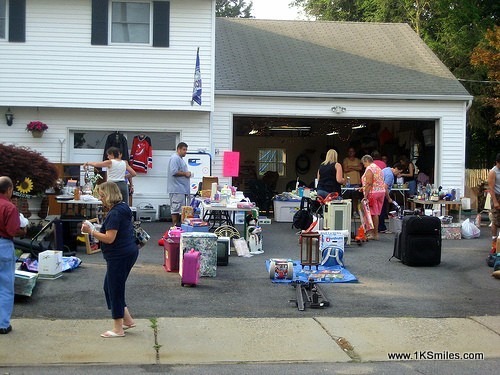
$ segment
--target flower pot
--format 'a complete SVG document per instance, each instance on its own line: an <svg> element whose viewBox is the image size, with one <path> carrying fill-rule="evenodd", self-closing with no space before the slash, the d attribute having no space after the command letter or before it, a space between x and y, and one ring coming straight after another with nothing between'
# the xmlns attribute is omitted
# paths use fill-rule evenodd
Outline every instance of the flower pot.
<svg viewBox="0 0 500 375"><path fill-rule="evenodd" d="M31 215L29 216L29 220L32 221L38 221L42 218L38 215L41 210L42 205L43 197L33 197L27 200L28 205L28 209Z"/></svg>
<svg viewBox="0 0 500 375"><path fill-rule="evenodd" d="M35 130L34 129L31 133L33 138L41 138L43 136L44 132Z"/></svg>

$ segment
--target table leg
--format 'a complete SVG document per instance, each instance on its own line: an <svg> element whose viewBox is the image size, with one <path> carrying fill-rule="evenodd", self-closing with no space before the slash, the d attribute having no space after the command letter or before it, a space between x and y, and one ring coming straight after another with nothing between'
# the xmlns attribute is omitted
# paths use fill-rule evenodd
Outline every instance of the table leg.
<svg viewBox="0 0 500 375"><path fill-rule="evenodd" d="M400 191L401 195L402 195L403 203L403 211L406 210L406 196L404 191Z"/></svg>
<svg viewBox="0 0 500 375"><path fill-rule="evenodd" d="M211 210L206 210L204 213L203 220L209 223L209 225L212 221L212 224L210 228L209 229L210 231L214 229L215 227L215 218L214 218Z"/></svg>

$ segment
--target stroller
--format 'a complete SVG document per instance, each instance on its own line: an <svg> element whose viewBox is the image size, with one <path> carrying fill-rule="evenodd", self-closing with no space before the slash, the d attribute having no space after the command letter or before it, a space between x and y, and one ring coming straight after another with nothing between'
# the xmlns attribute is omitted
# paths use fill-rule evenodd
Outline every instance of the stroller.
<svg viewBox="0 0 500 375"><path fill-rule="evenodd" d="M50 249L64 251L69 250L64 246L63 237L63 226L62 221L58 218L54 218L41 228L39 232L35 234L32 238L26 238L20 239L16 238L13 240L15 248L22 250L24 252L30 253L32 257L37 259L39 253ZM74 255L74 253L69 253L65 252L65 255Z"/></svg>

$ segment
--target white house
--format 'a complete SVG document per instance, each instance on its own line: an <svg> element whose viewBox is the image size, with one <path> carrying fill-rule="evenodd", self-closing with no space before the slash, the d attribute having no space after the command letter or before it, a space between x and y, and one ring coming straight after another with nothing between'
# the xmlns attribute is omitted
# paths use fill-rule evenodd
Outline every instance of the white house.
<svg viewBox="0 0 500 375"><path fill-rule="evenodd" d="M191 151L211 149L210 119L214 103L214 70L215 0L133 1L79 0L0 0L0 54L2 62L0 70L0 106L5 112L9 107L15 117L13 125L2 129L2 141L28 146L39 151L52 162L84 162L90 160L102 160L104 143L107 135L118 130L128 137L130 146L134 135L147 133L153 140L153 167L147 174L135 180L137 202L144 200L158 204L166 199L166 164L177 143L182 140L187 142ZM203 85L203 101L201 106L191 104L196 55L199 47ZM48 124L49 129L42 139L34 139L25 130L25 125L31 120L40 120Z"/></svg>
<svg viewBox="0 0 500 375"><path fill-rule="evenodd" d="M341 155L349 143L378 137L383 129L389 129L400 147L409 149L415 157L414 145L422 138L422 130L427 130L425 144L433 150L434 182L447 187L463 187L466 114L471 96L407 25L238 19L215 19L215 0L181 0L161 1L139 0L0 0L0 111L14 113L13 126L2 124L1 141L30 147L39 151L53 162L79 162L102 160L106 136L117 131L128 137L130 147L134 135L145 134L151 137L153 145L153 169L135 179L135 202L150 202L157 205L166 201L166 164L178 141L187 142L190 152L209 152L212 156L212 174L220 177L221 183L232 181L223 175L223 151L241 151L241 164L253 165L262 172L272 164L281 168L279 189L298 177L309 183L324 151L330 147L337 147ZM196 54L199 47L203 91L201 105L191 102ZM39 119L50 126L43 138L34 139L25 130L26 123ZM277 160L261 157L266 150L279 150L286 158ZM309 169L300 165L305 154Z"/></svg>

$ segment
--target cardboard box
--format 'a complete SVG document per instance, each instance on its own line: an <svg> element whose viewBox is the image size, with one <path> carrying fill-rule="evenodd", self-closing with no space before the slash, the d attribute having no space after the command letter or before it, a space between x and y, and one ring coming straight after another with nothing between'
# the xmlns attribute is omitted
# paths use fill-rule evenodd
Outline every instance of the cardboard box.
<svg viewBox="0 0 500 375"><path fill-rule="evenodd" d="M456 240L460 240L461 238L461 224L459 223L453 223L449 224L442 224L441 227L441 238L443 239Z"/></svg>
<svg viewBox="0 0 500 375"><path fill-rule="evenodd" d="M299 200L294 201L294 200L285 201L277 200L273 200L274 210L274 218L276 222L288 222L293 223L293 217L298 210L300 209L300 205L301 201Z"/></svg>
<svg viewBox="0 0 500 375"><path fill-rule="evenodd" d="M209 192L208 196L210 196L210 194L212 187L212 183L217 183L218 185L218 177L216 176L203 176L202 181L202 189L204 192L207 191Z"/></svg>
<svg viewBox="0 0 500 375"><path fill-rule="evenodd" d="M62 276L62 251L48 250L43 252L39 253L38 258L38 275L40 279L54 279L58 278Z"/></svg>

